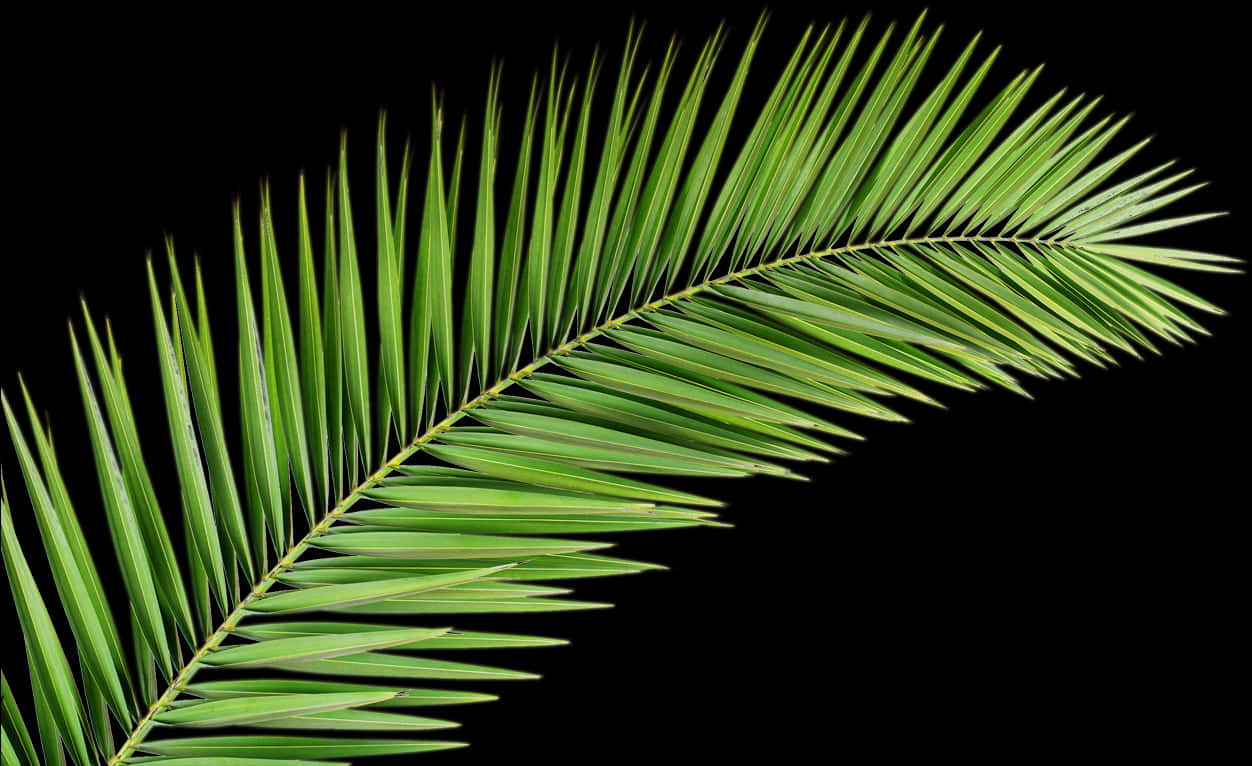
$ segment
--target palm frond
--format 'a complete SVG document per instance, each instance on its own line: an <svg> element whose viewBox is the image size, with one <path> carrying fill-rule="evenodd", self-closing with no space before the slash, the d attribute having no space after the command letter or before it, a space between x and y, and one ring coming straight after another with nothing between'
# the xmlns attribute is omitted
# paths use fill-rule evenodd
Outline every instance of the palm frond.
<svg viewBox="0 0 1252 766"><path fill-rule="evenodd" d="M1056 94L1022 115L1039 70L1021 72L972 113L998 54L971 41L928 90L921 85L940 38L919 20L875 35L866 22L810 31L797 46L737 147L730 141L763 23L729 66L721 29L699 50L685 75L673 44L654 72L638 64L639 33L629 32L602 127L593 119L596 88L608 78L598 57L579 79L554 58L547 79L533 82L514 165L503 161L500 71L489 78L475 167L462 123L453 142L437 97L432 95L431 146L410 222L410 147L396 172L388 160L385 119L379 122L374 183L376 284L366 286L344 136L318 212L302 176L296 190L298 276L283 275L270 188L263 187L255 238L235 205L236 355L214 346L198 262L193 292L185 289L170 241L168 287L147 267L171 456L149 460L158 437L138 429L110 329L103 340L87 309L71 341L108 528L130 612L130 634L101 582L51 442L23 385L26 425L3 396L5 416L57 594L41 593L3 497L4 562L22 630L43 763L143 763L143 753L176 763L273 764L440 750L460 743L409 737L455 724L401 709L488 701L492 695L424 687L429 682L528 679L532 674L443 658L446 651L555 645L558 639L444 628L453 615L595 609L548 582L638 572L654 565L605 556L603 533L716 525L718 500L668 486L675 477L799 476L797 464L829 460L857 437L849 415L899 421L892 397L934 401L918 385L1027 392L1022 379L1077 376L1080 362L1105 365L1205 333L1193 315L1222 310L1143 266L1234 272L1234 258L1131 241L1214 215L1162 216L1161 210L1198 188L1164 166L1118 181L1117 173L1146 142L1105 157L1127 120L1098 114L1099 100ZM4 764L41 760L4 676ZM175 542L154 485L174 464L185 539ZM80 662L77 677L47 604L59 599ZM201 732L228 727L288 730L278 735ZM228 443L226 421L238 416L242 443ZM238 392L224 388L224 367L238 371ZM724 93L710 85L728 68Z"/></svg>

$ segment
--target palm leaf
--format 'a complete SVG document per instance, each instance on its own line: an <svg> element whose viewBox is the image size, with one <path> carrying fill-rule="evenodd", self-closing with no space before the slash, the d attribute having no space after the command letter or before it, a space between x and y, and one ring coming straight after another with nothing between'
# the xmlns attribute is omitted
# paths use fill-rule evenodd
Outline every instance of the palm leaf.
<svg viewBox="0 0 1252 766"><path fill-rule="evenodd" d="M397 174L387 161L385 123L379 120L375 175L376 306L366 306L344 135L317 231L303 176L298 187L296 301L281 268L269 186L262 188L257 241L249 244L240 207L233 214L239 409L223 389L198 263L194 295L184 289L171 243L169 287L147 269L162 388L186 536L178 557L154 489L155 461L145 459L111 331L107 349L84 309L91 373L74 330L72 345L108 527L130 608L132 662L71 502L50 438L23 386L27 423L2 399L8 429L80 665L78 682L14 527L8 491L2 499L4 561L25 645L39 747L45 762L143 763L147 754L180 763L276 764L447 749L460 743L383 736L455 725L391 708L488 701L490 694L410 686L410 682L521 679L532 674L443 658L443 651L554 645L559 639L455 630L453 615L594 609L547 582L641 571L654 565L603 556L604 532L716 525L719 500L670 487L673 477L798 476L797 463L827 460L856 436L853 416L902 421L885 398L932 399L917 383L971 390L1001 387L1025 394L1022 378L1076 375L1078 360L1100 365L1205 332L1193 315L1222 310L1143 266L1235 272L1235 258L1130 240L1212 217L1161 212L1196 188L1160 168L1120 180L1117 173L1144 144L1104 157L1127 121L1098 115L1099 101L1056 94L1026 111L1037 69L1014 77L975 114L970 111L997 55L972 40L931 86L923 86L940 37L920 18L904 31L843 24L804 35L755 115L742 115L744 86L764 28L759 24L733 63L719 29L684 73L674 44L654 72L637 64L639 34L629 32L601 136L593 118L601 59L580 79L554 58L546 81L534 80L514 164L502 163L500 73L490 75L477 166L466 165L464 121L453 146L436 96L417 228L409 218L409 147ZM5 665L4 763L38 763L40 754L11 692ZM201 733L193 729L233 727L344 730L362 735ZM227 444L226 418L240 417L241 444ZM401 616L405 624L369 622L365 615ZM415 627L411 615L440 615Z"/></svg>

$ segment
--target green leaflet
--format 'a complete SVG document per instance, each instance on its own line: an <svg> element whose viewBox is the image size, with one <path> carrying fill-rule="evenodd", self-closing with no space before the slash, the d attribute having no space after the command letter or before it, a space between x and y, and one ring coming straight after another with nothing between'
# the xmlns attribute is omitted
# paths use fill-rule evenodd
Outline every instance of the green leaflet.
<svg viewBox="0 0 1252 766"><path fill-rule="evenodd" d="M217 527L191 413L182 361L176 354L157 292L156 281L149 261L148 271L150 294L156 328L162 380L171 439L174 445L175 462L183 492L186 527L197 557L220 607L226 609L230 602L225 583L226 565L223 559ZM180 337L178 323L175 317L173 337Z"/></svg>
<svg viewBox="0 0 1252 766"><path fill-rule="evenodd" d="M565 303L568 313L577 313L575 327L585 330L592 322L590 310L598 279L600 265L604 252L609 217L613 209L612 194L621 171L621 165L634 112L643 83L639 80L632 93L631 82L639 40L632 21L620 67L604 141L587 211L582 240L575 260L571 277L571 294Z"/></svg>
<svg viewBox="0 0 1252 766"><path fill-rule="evenodd" d="M575 611L607 608L613 605L607 603L578 601L566 599L533 597L528 595L480 598L475 594L439 593L427 594L377 602L347 609L349 613L375 615L419 615L486 614Z"/></svg>
<svg viewBox="0 0 1252 766"><path fill-rule="evenodd" d="M371 755L396 755L429 752L465 746L461 743L389 739L383 740L271 735L233 736L172 738L143 743L142 749L147 752L169 755L211 757L233 756L275 758L312 758L359 757Z"/></svg>
<svg viewBox="0 0 1252 766"><path fill-rule="evenodd" d="M262 722L327 711L347 709L385 700L394 695L374 693L329 693L325 694L293 694L256 698L237 698L194 702L160 714L155 718L158 722L174 726L207 727L223 727Z"/></svg>
<svg viewBox="0 0 1252 766"><path fill-rule="evenodd" d="M346 492L344 463L350 438L344 422L342 329L340 325L340 312L331 308L340 304L340 291L338 282L337 225L337 200L334 172L328 169L325 196L324 258L323 267L323 319L324 359L320 360L325 379L327 439L327 466L332 493Z"/></svg>
<svg viewBox="0 0 1252 766"><path fill-rule="evenodd" d="M539 678L533 674L474 664L446 661L420 657L379 652L371 652L298 663L279 663L276 667L288 669L310 674L378 678L434 679L458 681L465 680L518 680Z"/></svg>
<svg viewBox="0 0 1252 766"><path fill-rule="evenodd" d="M284 442L292 477L301 503L311 523L314 517L312 473L309 466L308 445L301 386L296 356L294 332L287 305L286 292L278 260L277 245L269 202L268 185L263 194L261 250L264 297L263 303L267 343L267 359L273 359L273 386L277 394L271 404L281 415L282 430L274 438Z"/></svg>
<svg viewBox="0 0 1252 766"><path fill-rule="evenodd" d="M324 636L281 638L258 643L220 648L201 659L204 664L219 667L267 666L277 662L302 662L410 644L431 636L445 633L447 629L430 630L422 629L403 629L355 633L340 633L330 637Z"/></svg>
<svg viewBox="0 0 1252 766"><path fill-rule="evenodd" d="M536 595L565 594L568 590L529 583L516 583L493 580L481 580L468 582L436 589L397 596L395 601L407 601L454 598L460 600L475 599L491 599L504 596L526 597ZM293 573L283 576L283 581L301 588L354 580L356 573L346 568L319 572ZM377 575L378 579L394 579L389 574Z"/></svg>
<svg viewBox="0 0 1252 766"><path fill-rule="evenodd" d="M753 428L765 427L799 428L816 430L834 435L857 438L853 432L815 415L811 412L774 397L766 396L746 387L712 376L683 369L679 366L643 355L626 353L605 345L589 344L587 354L572 354L565 362L574 361L583 371L583 375L593 379L597 376L623 382L624 387L637 389L640 394L656 397L712 414L716 419L749 424ZM824 444L819 439L811 438L813 444Z"/></svg>
<svg viewBox="0 0 1252 766"><path fill-rule="evenodd" d="M323 372L323 359L325 355L324 337L313 256L313 246L303 173L299 180L299 321L300 379L306 431L308 435L311 471L316 491L311 503L317 508L326 507L331 479L329 474L330 452L326 382Z"/></svg>
<svg viewBox="0 0 1252 766"><path fill-rule="evenodd" d="M423 650L446 649L522 647L559 645L567 642L559 639L477 632L455 631L448 629L427 630L407 642L395 644L395 648L410 648ZM246 626L238 631L241 635L259 640L268 640L276 638L312 636L316 637L339 636L346 634L390 634L395 632L393 626L377 624L329 622L284 622Z"/></svg>
<svg viewBox="0 0 1252 766"><path fill-rule="evenodd" d="M50 683L45 669L38 665L28 643L26 647L27 666L31 680L31 687L40 746L46 764L61 766L66 763L57 723L53 709L49 702L52 693Z"/></svg>
<svg viewBox="0 0 1252 766"><path fill-rule="evenodd" d="M438 730L458 727L458 723L441 719L369 709L365 710L346 709L298 715L285 718L252 723L248 725L257 728L331 730L406 732Z"/></svg>
<svg viewBox="0 0 1252 766"><path fill-rule="evenodd" d="M175 304L177 325L180 329L184 366L194 404L198 429L208 470L213 509L237 558L241 559L249 576L254 576L256 569L251 548L248 544L248 534L223 426L211 355L206 353L207 344L203 344L196 335L186 297L178 287L176 279ZM174 255L171 248L169 255L173 272ZM200 295L199 304L203 309L205 299Z"/></svg>
<svg viewBox="0 0 1252 766"><path fill-rule="evenodd" d="M433 354L434 375L421 363L414 381L418 394L414 402L423 402L424 391L437 386L442 386L446 403L451 404L455 383L452 332L451 280L452 260L441 146L442 115L433 107L432 112L432 145L416 269L415 300L410 342L420 349L415 357L426 361L428 352ZM433 409L435 403L432 399L425 404Z"/></svg>
<svg viewBox="0 0 1252 766"><path fill-rule="evenodd" d="M105 698L93 676L80 659L79 668L83 686L83 696L91 732L93 736L95 748L98 753L107 754L113 752L115 748L113 739L111 715Z"/></svg>
<svg viewBox="0 0 1252 766"><path fill-rule="evenodd" d="M457 514L544 513L615 513L652 507L652 503L642 503L542 488L529 488L524 483L496 486L452 486L422 485L414 486L394 485L366 491L364 496L387 505L423 510L453 512Z"/></svg>
<svg viewBox="0 0 1252 766"><path fill-rule="evenodd" d="M477 189L475 221L472 250L464 302L469 321L463 323L461 353L467 357L462 364L469 364L471 355L477 368L479 388L486 388L494 368L492 350L493 300L496 262L496 216L493 189L496 171L500 114L498 102L499 70L493 68L488 86Z"/></svg>
<svg viewBox="0 0 1252 766"><path fill-rule="evenodd" d="M280 694L364 693L393 694L390 698L372 704L372 707L402 707L462 704L491 701L498 698L493 695L462 691L410 688L393 688L317 679L264 678L230 681L210 681L194 684L186 688L188 693L207 699L215 699L252 696L269 696Z"/></svg>
<svg viewBox="0 0 1252 766"><path fill-rule="evenodd" d="M18 709L6 675L0 674L0 686L2 686L2 718L0 718L5 742L9 749L6 752L7 761L24 766L37 766L38 759L27 728Z"/></svg>
<svg viewBox="0 0 1252 766"><path fill-rule="evenodd" d="M136 427L121 368L121 361L109 332L110 362L107 358L84 302L83 312L102 397L116 442L117 456L125 480L126 490L134 507L136 518L156 579L158 597L164 609L171 614L180 631L190 641L193 635L189 603L167 528L156 498L153 484L140 449Z"/></svg>
<svg viewBox="0 0 1252 766"><path fill-rule="evenodd" d="M17 539L8 506L6 501L0 508L0 522L5 566L23 634L27 637L26 646L32 676L38 680L41 696L57 733L68 748L75 763L86 766L90 761L85 733L84 714L70 667L56 635L56 630ZM42 713L40 719L41 740L47 749L48 739Z"/></svg>
<svg viewBox="0 0 1252 766"><path fill-rule="evenodd" d="M121 566L123 577L145 641L160 662L158 667L169 677L171 669L171 656L161 608L154 585L153 565L144 545L137 518L94 393L83 363L76 338L71 331L71 337L80 389L88 417L91 440L101 492L104 498L110 532Z"/></svg>
<svg viewBox="0 0 1252 766"><path fill-rule="evenodd" d="M612 544L574 541L561 539L517 538L495 536L397 531L380 532L368 531L351 531L323 535L315 539L316 547L347 555L408 559L522 559L540 555L575 552L607 547Z"/></svg>
<svg viewBox="0 0 1252 766"><path fill-rule="evenodd" d="M339 338L342 344L343 374L346 410L350 415L355 441L366 464L371 462L371 430L368 376L368 356L366 344L362 290L349 192L347 165L347 137L345 133L340 144L338 179L338 209L340 217L338 251L339 269L338 280ZM348 453L349 462L355 466L359 456L351 448Z"/></svg>
<svg viewBox="0 0 1252 766"><path fill-rule="evenodd" d="M509 568L509 578L516 580L541 580L592 577L634 573L654 569L665 569L662 566L586 553L539 555ZM385 573L395 573L397 577L418 574L436 574L453 570L459 571L467 567L480 567L492 563L481 559L445 560L435 559L414 560L358 556L338 556L297 563L296 572L314 572L324 570L346 570L354 573L354 578L367 579Z"/></svg>
<svg viewBox="0 0 1252 766"><path fill-rule="evenodd" d="M238 309L240 402L245 450L244 471L249 500L249 530L255 560L265 562L265 530L269 529L270 539L275 551L279 551L287 537L287 525L281 499L279 469L261 348L261 338L254 312L244 253L244 244L240 214L237 205L234 214L236 292Z"/></svg>
<svg viewBox="0 0 1252 766"><path fill-rule="evenodd" d="M749 475L750 471L745 467L718 465L711 462L653 455L614 449L610 446L592 447L539 437L486 430L480 431L463 428L450 430L441 435L440 441L447 445L477 447L521 456L541 458L583 467L619 473L644 473L734 477Z"/></svg>
<svg viewBox="0 0 1252 766"><path fill-rule="evenodd" d="M663 407L638 395L631 395L596 384L578 385L583 381L540 374L526 380L525 387L563 406L601 418L619 428L634 429L688 443L693 442L780 458L815 459L813 453L761 439L748 432L746 428L717 420L699 413L682 412L670 407Z"/></svg>
<svg viewBox="0 0 1252 766"><path fill-rule="evenodd" d="M897 415L857 393L839 390L820 381L830 375L820 368L804 370L809 379L805 379L793 371L804 363L792 359L776 360L770 367L758 366L764 359L755 358L750 344L731 337L702 342L699 338L690 338L705 348L698 348L671 340L663 333L652 333L636 328L620 328L612 333L611 337L626 346L658 361L705 376L718 376L729 382L763 391L800 398L807 401L874 417L900 419ZM785 473L785 469L776 469L780 473ZM698 331L696 335L708 335Z"/></svg>
<svg viewBox="0 0 1252 766"><path fill-rule="evenodd" d="M344 608L445 586L485 576L508 568L508 564L484 569L469 570L447 574L403 578L383 581L344 584L312 589L274 593L253 601L248 606L249 611L265 613L289 613ZM320 547L331 547L336 541L325 542L330 538L338 538L353 535L326 535L319 539ZM370 541L357 543L362 546ZM344 547L353 547L345 542Z"/></svg>
<svg viewBox="0 0 1252 766"><path fill-rule="evenodd" d="M385 117L380 119L377 144L376 228L377 244L377 280L378 320L381 338L380 364L382 371L381 376L390 408L395 417L399 432L404 433L407 422L406 413L406 392L401 354L401 275L403 271L403 235L399 236L392 216L386 155Z"/></svg>
<svg viewBox="0 0 1252 766"><path fill-rule="evenodd" d="M763 464L735 458L724 453L690 448L659 439L642 437L570 416L558 417L542 414L484 407L474 414L478 420L511 433L558 442L580 448L606 450L620 454L669 462L670 466L685 465L694 469L698 466L726 469L735 472L749 472L763 468Z"/></svg>
<svg viewBox="0 0 1252 766"><path fill-rule="evenodd" d="M703 520L690 517L680 512L644 510L618 514L566 514L558 516L523 516L518 514L502 516L478 516L467 518L460 514L431 512L415 513L407 510L391 509L378 509L353 512L344 516L344 520L364 526L419 530L495 534L577 534L672 528L699 525Z"/></svg>
<svg viewBox="0 0 1252 766"><path fill-rule="evenodd" d="M944 339L917 333L834 307L815 304L761 291L732 286L727 286L717 290L722 294L749 304L787 315L810 320L840 329L864 333L870 335L917 343L934 348L959 352L960 346Z"/></svg>
<svg viewBox="0 0 1252 766"><path fill-rule="evenodd" d="M279 758L218 756L152 756L127 759L127 763L136 764L146 764L151 763L170 764L174 766L310 766L314 764L325 764L329 766L346 766L346 762L334 762Z"/></svg>
<svg viewBox="0 0 1252 766"><path fill-rule="evenodd" d="M548 486L641 500L670 502L709 506L717 506L719 502L682 492L668 490L662 487L574 466L557 460L507 453L501 450L480 447L439 445L427 448L431 454L454 464L504 478Z"/></svg>

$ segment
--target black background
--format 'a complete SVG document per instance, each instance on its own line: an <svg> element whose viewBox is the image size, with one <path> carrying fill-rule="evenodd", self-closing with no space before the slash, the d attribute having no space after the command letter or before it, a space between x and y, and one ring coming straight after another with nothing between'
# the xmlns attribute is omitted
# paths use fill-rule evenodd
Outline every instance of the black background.
<svg viewBox="0 0 1252 766"><path fill-rule="evenodd" d="M543 673L544 680L487 686L501 702L431 712L467 723L451 735L472 747L431 757L442 763L721 758L890 760L898 756L1197 755L1215 751L1235 722L1226 695L1246 683L1240 611L1246 613L1247 409L1247 277L1179 273L1176 280L1232 312L1204 320L1214 337L1105 370L1084 366L1082 381L1028 382L1033 401L1003 391L973 395L933 390L948 408L905 407L911 426L866 423L852 456L812 471L809 485L761 478L707 488L728 500L733 529L680 531L622 538L616 554L668 564L671 570L576 584L576 597L615 602L611 611L458 620L458 627L569 637L571 646L470 658ZM334 156L341 127L350 132L357 190L368 219L372 144L379 105L387 105L393 142L409 131L425 152L431 81L443 88L450 115L469 111L473 147L491 57L505 59L507 158L531 71L546 68L555 39L580 71L598 40L614 65L631 15L646 20L645 58L656 61L671 30L686 42L684 63L721 17L730 22L733 56L761 9L606 2L569 7L459 3L442 10L365 7L274 15L214 6L184 17L52 14L9 25L6 163L5 251L0 272L0 383L13 399L19 370L50 417L77 507L103 569L112 567L64 326L82 294L119 334L148 459L160 466L166 437L143 272L143 255L171 231L184 257L197 250L206 264L218 343L234 337L228 206L236 193L254 211L258 178L270 177L279 211L292 212L297 171L319 177ZM1186 2L1167 14L1138 3L934 4L929 18L948 25L933 67L947 64L975 31L1006 47L985 89L990 92L1023 68L1047 62L1030 107L1060 87L1106 96L1102 112L1136 113L1116 146L1156 134L1138 168L1175 158L1212 184L1177 207L1180 213L1227 208L1233 214L1161 240L1241 256L1243 135L1237 115L1246 92L1246 51L1220 6ZM749 113L807 23L874 12L877 24L912 21L922 4L776 5L742 113ZM55 598L7 439L2 459L18 526L47 598ZM27 706L24 660L10 644L4 666ZM157 489L176 507L172 469Z"/></svg>

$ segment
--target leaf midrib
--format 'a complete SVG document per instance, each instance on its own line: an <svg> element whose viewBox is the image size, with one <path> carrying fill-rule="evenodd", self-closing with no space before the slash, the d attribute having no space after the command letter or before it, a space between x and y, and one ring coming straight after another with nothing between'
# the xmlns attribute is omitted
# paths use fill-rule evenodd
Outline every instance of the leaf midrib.
<svg viewBox="0 0 1252 766"><path fill-rule="evenodd" d="M342 499L290 549L240 602L182 667L167 688L136 724L125 741L108 761L109 766L117 766L134 753L149 731L157 715L167 708L184 689L199 668L199 660L220 645L244 616L248 605L278 583L277 576L292 568L295 562L308 548L312 539L327 532L331 524L363 497L362 492L373 487L423 447L476 408L501 394L505 389L529 376L554 359L569 353L602 334L644 314L652 312L715 286L805 261L878 248L943 243L995 242L1072 247L1074 242L1047 239L998 236L963 235L954 237L944 236L909 237L848 245L789 256L706 280L645 304L604 322L553 349L513 372L465 403L413 440Z"/></svg>

